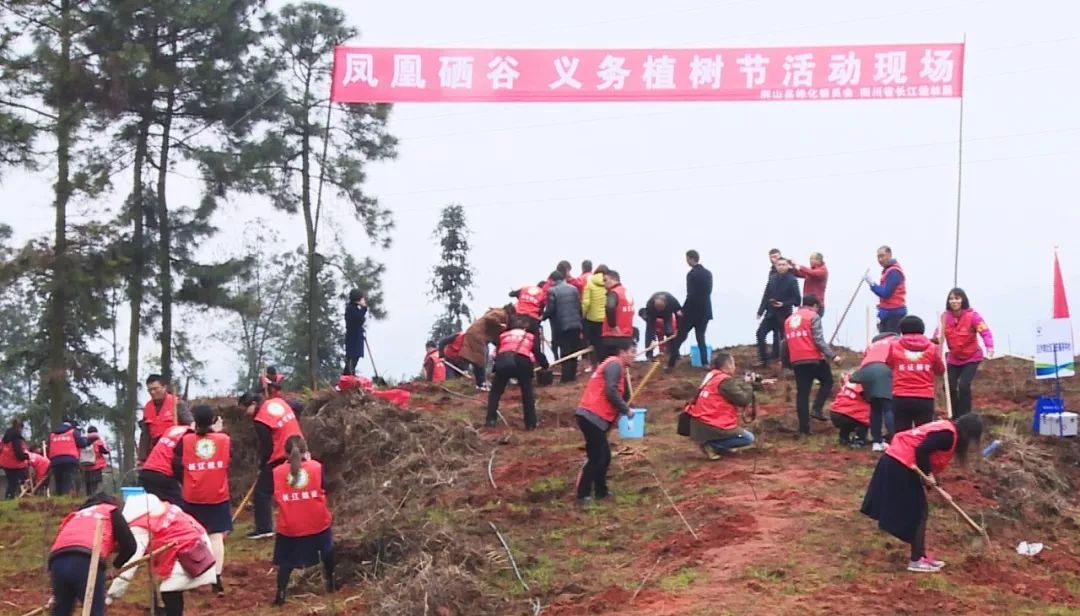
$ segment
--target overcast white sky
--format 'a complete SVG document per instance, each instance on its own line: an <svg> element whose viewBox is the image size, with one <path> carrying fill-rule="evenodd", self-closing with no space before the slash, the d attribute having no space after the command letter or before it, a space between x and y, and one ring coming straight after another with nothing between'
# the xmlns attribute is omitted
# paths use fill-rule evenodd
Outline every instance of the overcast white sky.
<svg viewBox="0 0 1080 616"><path fill-rule="evenodd" d="M577 266L584 257L617 269L639 303L657 290L684 296L685 249L696 248L715 279L710 344L750 343L771 246L802 261L814 249L824 253L831 272L825 327L831 331L864 270L873 266L876 246L889 243L908 274L910 311L933 319L951 285L956 197L958 100L932 100L759 103L406 104L397 106L390 128L401 140L399 159L371 168L368 190L394 212L397 225L391 250L372 252L357 223L339 211L325 232L342 234L357 256L369 254L387 263L386 294L391 319L368 327L380 372L395 376L417 374L427 332L439 309L424 296L438 252L430 237L441 207L450 201L465 204L473 234L472 260L478 272L473 311L504 303L508 290L541 280L565 257ZM1067 290L1080 290L1080 253L1071 239L1080 224L1080 210L1075 206L1080 62L1080 4L1055 0L921 0L898 4L838 0L800 1L609 0L516 3L470 0L447 3L401 0L386 3L328 2L344 9L362 34L357 44L381 46L562 47L714 47L946 42L967 38L960 284L992 326L1000 350L1031 354L1033 320L1049 316L1052 249L1060 245ZM2 179L7 198L0 220L13 225L20 240L50 231L51 177L10 172ZM302 243L302 226L253 200L237 200L218 216L225 233L203 249L217 255L231 249L229 228L255 218L273 221L291 246ZM221 393L235 381L237 353L197 328L195 332L211 368L210 392ZM876 302L864 288L838 341L861 348L866 307ZM173 176L170 203L197 203L197 183ZM129 187L119 183L111 202L121 201ZM80 214L93 217L95 208L85 205Z"/></svg>

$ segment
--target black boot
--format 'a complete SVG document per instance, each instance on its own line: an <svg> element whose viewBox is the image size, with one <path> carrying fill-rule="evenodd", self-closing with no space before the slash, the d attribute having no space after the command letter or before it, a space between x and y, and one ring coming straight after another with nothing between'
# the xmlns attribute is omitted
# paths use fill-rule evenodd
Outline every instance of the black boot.
<svg viewBox="0 0 1080 616"><path fill-rule="evenodd" d="M325 577L324 581L324 585L326 593L329 594L336 592L337 588L335 580L333 575Z"/></svg>
<svg viewBox="0 0 1080 616"><path fill-rule="evenodd" d="M279 607L285 605L286 595L285 590L279 589L276 594L272 605Z"/></svg>
<svg viewBox="0 0 1080 616"><path fill-rule="evenodd" d="M212 586L213 591L217 596L221 597L225 597L225 590L221 576L219 575L215 581Z"/></svg>

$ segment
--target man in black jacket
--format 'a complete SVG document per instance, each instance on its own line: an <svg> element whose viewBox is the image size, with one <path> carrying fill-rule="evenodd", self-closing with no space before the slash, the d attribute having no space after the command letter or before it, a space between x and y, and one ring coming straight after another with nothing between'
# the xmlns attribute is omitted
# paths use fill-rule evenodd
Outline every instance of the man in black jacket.
<svg viewBox="0 0 1080 616"><path fill-rule="evenodd" d="M783 323L791 315L794 308L801 304L801 296L797 279L791 272L791 263L780 256L774 262L775 274L771 275L763 296L762 304L757 315L761 320L756 335L759 359L759 367L767 367L770 358L767 354L765 340L769 333L773 333L774 347L772 359L779 358L779 343L783 336ZM770 251L770 259L774 255Z"/></svg>
<svg viewBox="0 0 1080 616"><path fill-rule="evenodd" d="M640 309L638 314L645 322L645 336L643 344L647 349L656 341L662 340L675 334L676 330L676 315L684 308L670 292L657 292L652 295L644 307ZM650 360L653 355L653 350L648 350L645 355ZM662 320L662 325L658 331L657 320ZM657 354L662 354L658 349Z"/></svg>
<svg viewBox="0 0 1080 616"><path fill-rule="evenodd" d="M691 269L687 274L686 280L687 294L682 310L679 314L678 335L671 345L667 369L672 370L679 356L679 349L688 337L691 329L694 331L702 366L708 368L710 361L706 351L705 334L708 323L713 317L711 299L713 281L711 272L701 265L699 253L694 249L686 252L686 260Z"/></svg>
<svg viewBox="0 0 1080 616"><path fill-rule="evenodd" d="M550 280L554 283L548 288L543 318L550 322L553 337L552 346L556 358L565 357L581 349L582 329L582 318L580 294L576 288L565 282L565 274L558 270L551 273ZM568 383L576 380L577 366L577 359L571 359L563 362L560 383Z"/></svg>

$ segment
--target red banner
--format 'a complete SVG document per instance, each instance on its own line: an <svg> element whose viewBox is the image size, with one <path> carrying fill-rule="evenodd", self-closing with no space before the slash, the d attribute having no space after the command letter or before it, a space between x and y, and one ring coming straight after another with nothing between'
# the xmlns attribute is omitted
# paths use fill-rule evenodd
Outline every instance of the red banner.
<svg viewBox="0 0 1080 616"><path fill-rule="evenodd" d="M962 93L963 47L962 43L778 48L676 49L461 49L337 47L335 54L331 100L338 102L526 102L639 101L766 101L928 98L960 97Z"/></svg>

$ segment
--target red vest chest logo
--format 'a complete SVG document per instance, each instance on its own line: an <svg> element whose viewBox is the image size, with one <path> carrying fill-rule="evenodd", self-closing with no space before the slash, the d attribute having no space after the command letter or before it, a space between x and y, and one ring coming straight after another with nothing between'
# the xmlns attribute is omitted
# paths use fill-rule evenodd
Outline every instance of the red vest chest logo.
<svg viewBox="0 0 1080 616"><path fill-rule="evenodd" d="M217 446L213 439L207 438L202 438L197 440L194 447L194 452L197 457L204 460L212 458L217 454Z"/></svg>

